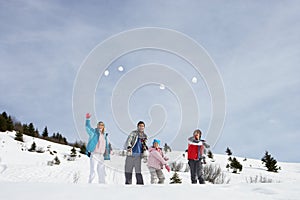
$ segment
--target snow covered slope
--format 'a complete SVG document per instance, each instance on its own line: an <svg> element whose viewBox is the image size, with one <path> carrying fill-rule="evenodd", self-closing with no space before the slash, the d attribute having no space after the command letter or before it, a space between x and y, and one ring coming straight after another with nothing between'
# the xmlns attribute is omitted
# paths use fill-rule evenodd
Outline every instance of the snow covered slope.
<svg viewBox="0 0 300 200"><path fill-rule="evenodd" d="M287 163L279 162L278 165L283 169L276 173L267 172L260 160L251 159L237 158L243 166L243 170L238 174L234 174L226 170L228 155L214 155L214 162L207 158L207 165L212 164L220 166L230 184L213 185L208 183L204 185L190 185L189 172L178 172L183 183L178 185L173 185L169 184L169 179L174 173L164 170L166 180L164 185L151 185L149 173L145 163L142 167L145 185L140 187L135 185L129 186L124 185L124 174L123 170L125 161L125 157L121 156L116 152L112 155L111 160L106 162L107 180L107 185L91 184L87 184L89 172L89 158L82 154L73 161L67 161L68 156L71 152L71 146L62 145L24 135L24 143L14 140L15 132L0 132L0 199L6 200L11 199L63 199L70 198L74 199L93 198L116 199L131 199L140 196L144 199L171 199L194 198L195 194L200 198L227 199L300 199L300 163ZM167 154L171 162L186 163L186 159L182 157L183 152L172 152ZM262 177L271 180L272 183L249 183L251 178ZM43 153L30 152L28 150L34 141L38 147L46 151ZM53 160L56 155L61 162L60 165L49 166L48 163Z"/></svg>

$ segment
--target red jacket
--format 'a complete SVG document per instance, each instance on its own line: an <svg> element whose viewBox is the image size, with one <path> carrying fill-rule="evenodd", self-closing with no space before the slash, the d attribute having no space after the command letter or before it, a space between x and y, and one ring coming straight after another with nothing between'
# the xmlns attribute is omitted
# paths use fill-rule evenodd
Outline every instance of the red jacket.
<svg viewBox="0 0 300 200"><path fill-rule="evenodd" d="M189 141L188 146L188 160L199 160L202 156L204 153L204 146L203 141L193 141L193 138L189 138L188 143Z"/></svg>

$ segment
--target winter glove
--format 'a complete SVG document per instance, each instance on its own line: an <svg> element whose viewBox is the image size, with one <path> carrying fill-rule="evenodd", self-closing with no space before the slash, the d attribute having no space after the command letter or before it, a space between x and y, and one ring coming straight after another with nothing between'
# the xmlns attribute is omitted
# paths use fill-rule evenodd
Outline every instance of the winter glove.
<svg viewBox="0 0 300 200"><path fill-rule="evenodd" d="M132 148L129 146L128 145L126 155L129 156L133 155L132 154Z"/></svg>
<svg viewBox="0 0 300 200"><path fill-rule="evenodd" d="M166 169L169 173L171 169L170 168L168 165L165 165L165 166Z"/></svg>
<svg viewBox="0 0 300 200"><path fill-rule="evenodd" d="M91 116L91 114L89 113L86 114L86 119L89 119Z"/></svg>

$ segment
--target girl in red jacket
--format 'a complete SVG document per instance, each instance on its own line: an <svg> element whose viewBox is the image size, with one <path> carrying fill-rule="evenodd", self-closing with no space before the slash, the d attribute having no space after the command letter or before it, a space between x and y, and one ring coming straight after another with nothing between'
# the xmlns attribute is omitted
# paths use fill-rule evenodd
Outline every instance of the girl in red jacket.
<svg viewBox="0 0 300 200"><path fill-rule="evenodd" d="M206 140L201 140L201 131L198 129L194 131L193 136L188 139L188 162L190 169L191 176L191 180L192 184L196 184L198 179L200 184L204 184L205 183L203 174L202 165L202 161L204 157L204 147L209 148L209 145L204 141Z"/></svg>

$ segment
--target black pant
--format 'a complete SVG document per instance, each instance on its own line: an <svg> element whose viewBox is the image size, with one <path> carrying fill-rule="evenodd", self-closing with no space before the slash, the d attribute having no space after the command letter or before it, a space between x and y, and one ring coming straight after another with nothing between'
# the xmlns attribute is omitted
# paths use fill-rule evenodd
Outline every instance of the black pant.
<svg viewBox="0 0 300 200"><path fill-rule="evenodd" d="M189 160L188 163L190 168L191 180L192 184L198 183L197 182L197 178L198 179L200 184L204 184L205 183L202 169L202 165L201 160Z"/></svg>
<svg viewBox="0 0 300 200"><path fill-rule="evenodd" d="M136 184L144 185L143 178L143 177L141 173L141 156L128 156L126 157L125 166L125 184L132 184L132 178L133 168L135 168L136 180Z"/></svg>

